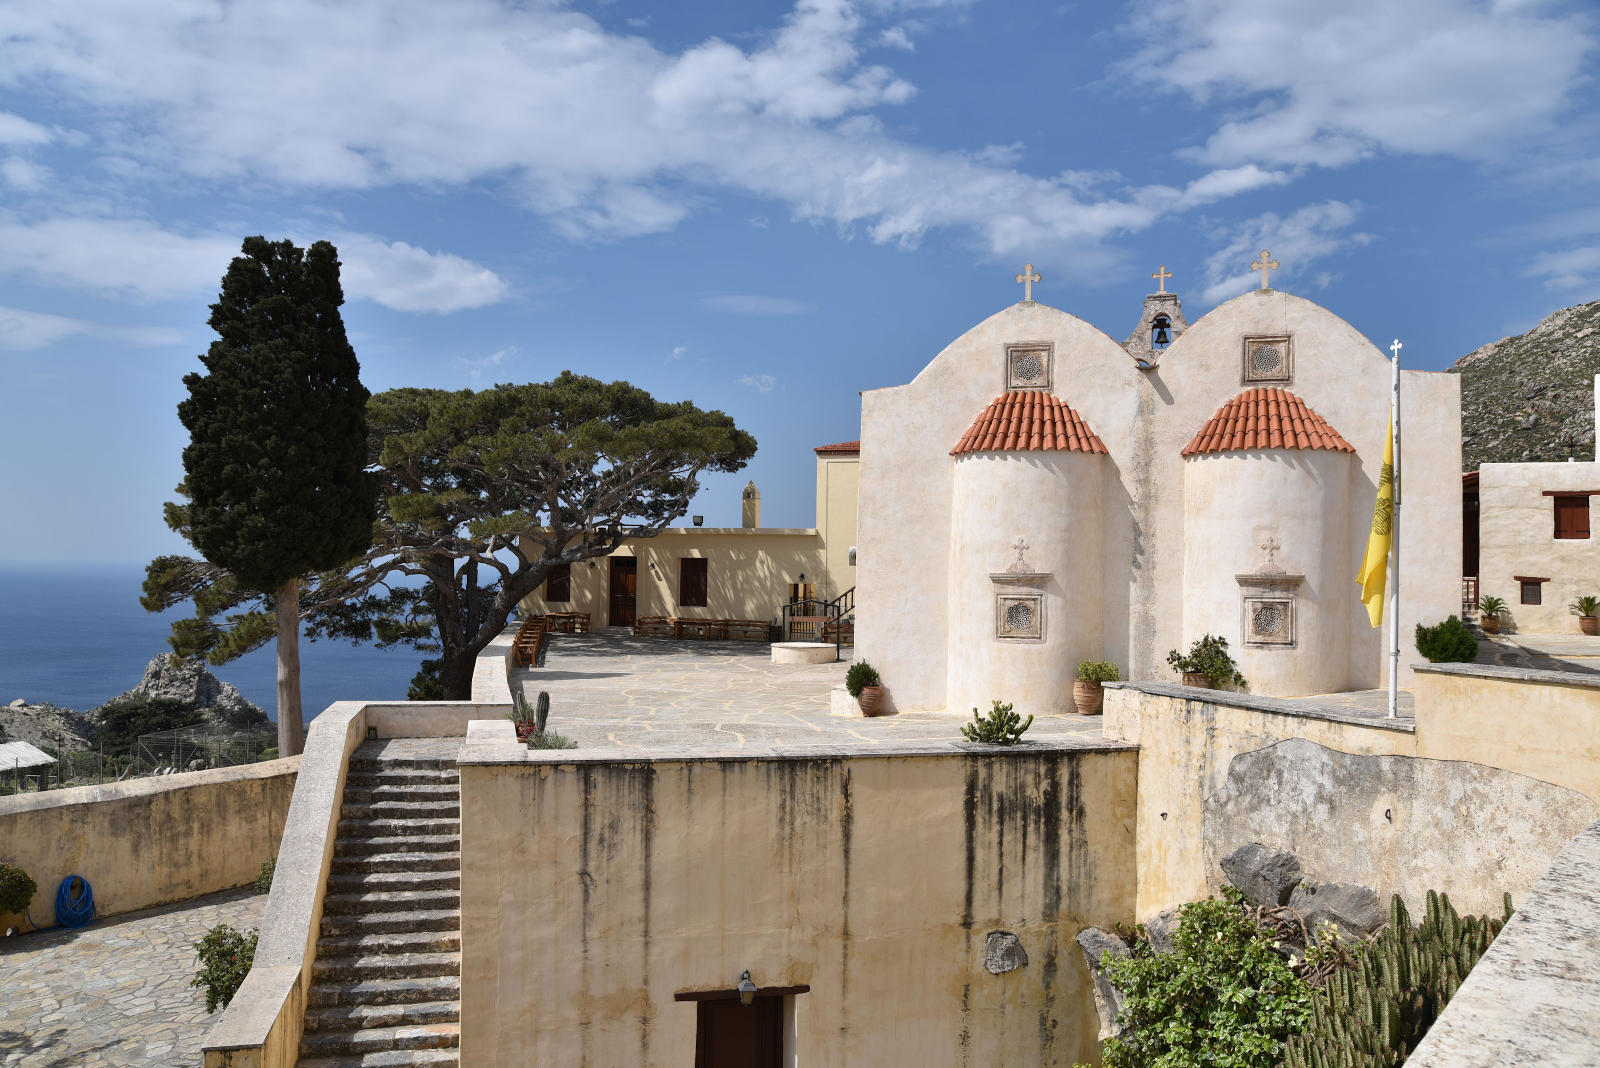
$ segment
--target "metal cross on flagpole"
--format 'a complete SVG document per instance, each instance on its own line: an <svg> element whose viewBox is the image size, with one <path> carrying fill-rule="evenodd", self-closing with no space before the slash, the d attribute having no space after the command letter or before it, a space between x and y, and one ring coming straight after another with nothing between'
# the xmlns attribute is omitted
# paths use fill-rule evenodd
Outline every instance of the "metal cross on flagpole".
<svg viewBox="0 0 1600 1068"><path fill-rule="evenodd" d="M1396 338L1390 347L1392 354L1391 438L1390 443L1392 458L1392 486L1391 555L1389 577L1390 586L1389 603L1390 625L1388 718L1396 718L1398 713L1397 702L1400 657L1399 610L1401 507L1402 502L1401 471L1401 458L1400 352L1403 347L1402 342Z"/></svg>

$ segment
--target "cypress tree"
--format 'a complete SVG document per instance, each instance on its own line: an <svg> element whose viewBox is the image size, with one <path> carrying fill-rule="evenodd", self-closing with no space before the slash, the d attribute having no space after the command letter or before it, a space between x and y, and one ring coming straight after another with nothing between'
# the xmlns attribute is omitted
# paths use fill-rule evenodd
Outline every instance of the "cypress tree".
<svg viewBox="0 0 1600 1068"><path fill-rule="evenodd" d="M207 372L184 377L190 397L178 405L179 418L191 436L183 455L191 541L207 561L230 570L240 585L274 596L277 620L279 749L282 757L299 753L304 743L299 681L299 577L337 567L370 548L378 482L365 471L368 447L365 409L369 394L359 381L359 363L343 329L337 249L323 240L304 250L289 242L247 237L224 277L208 322L218 336L201 360Z"/></svg>

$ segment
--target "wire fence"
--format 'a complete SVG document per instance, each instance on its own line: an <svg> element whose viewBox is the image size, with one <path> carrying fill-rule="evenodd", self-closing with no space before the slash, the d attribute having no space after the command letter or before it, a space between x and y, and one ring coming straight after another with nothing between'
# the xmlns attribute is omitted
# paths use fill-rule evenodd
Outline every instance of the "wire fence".
<svg viewBox="0 0 1600 1068"><path fill-rule="evenodd" d="M214 731L198 725L140 735L128 754L109 755L97 749L73 749L65 739L57 746L45 744L39 748L54 759L48 765L0 767L0 796L51 789L118 782L130 779L254 763L276 755L277 738L275 731Z"/></svg>

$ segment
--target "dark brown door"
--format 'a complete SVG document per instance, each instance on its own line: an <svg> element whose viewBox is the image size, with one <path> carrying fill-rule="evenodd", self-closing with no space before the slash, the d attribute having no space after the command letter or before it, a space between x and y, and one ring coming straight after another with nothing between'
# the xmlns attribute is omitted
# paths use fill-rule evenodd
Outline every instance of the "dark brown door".
<svg viewBox="0 0 1600 1068"><path fill-rule="evenodd" d="M757 997L748 1008L735 999L699 1001L695 1068L779 1068L783 1055L782 1033L783 999L779 997Z"/></svg>
<svg viewBox="0 0 1600 1068"><path fill-rule="evenodd" d="M637 560L633 557L610 557L609 626L633 626L636 616Z"/></svg>

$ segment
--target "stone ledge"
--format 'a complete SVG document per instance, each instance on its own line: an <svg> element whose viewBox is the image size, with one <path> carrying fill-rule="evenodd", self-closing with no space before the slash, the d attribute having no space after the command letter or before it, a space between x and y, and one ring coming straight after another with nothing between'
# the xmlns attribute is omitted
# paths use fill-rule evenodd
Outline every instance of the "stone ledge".
<svg viewBox="0 0 1600 1068"><path fill-rule="evenodd" d="M1562 671L1495 665L1469 664L1419 664L1412 669L1417 673L1534 683L1546 685L1559 685L1600 690L1600 672L1591 673Z"/></svg>
<svg viewBox="0 0 1600 1068"><path fill-rule="evenodd" d="M1381 712L1372 712L1335 705L1319 705L1311 698L1274 698L1229 691L1154 682L1124 682L1104 682L1105 689L1127 689L1142 693L1221 706L1234 707L1269 714L1305 719L1314 719L1405 733L1415 733L1415 723L1412 717L1403 715L1394 719Z"/></svg>
<svg viewBox="0 0 1600 1068"><path fill-rule="evenodd" d="M1047 741L1025 741L1013 746L996 746L958 740L934 742L922 741L899 742L889 741L874 745L816 745L750 748L671 746L637 750L611 747L571 750L530 750L516 742L485 741L465 746L459 761L460 766L526 765L530 766L677 763L730 763L760 761L863 759L964 756L1023 757L1050 753L1138 751L1137 745L1094 737L1077 736Z"/></svg>

